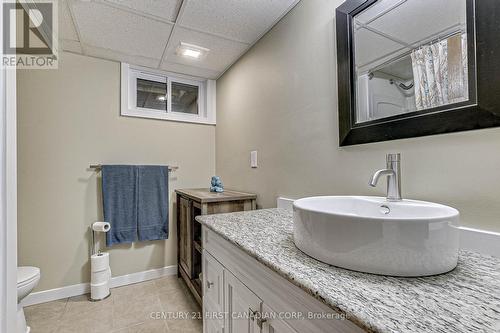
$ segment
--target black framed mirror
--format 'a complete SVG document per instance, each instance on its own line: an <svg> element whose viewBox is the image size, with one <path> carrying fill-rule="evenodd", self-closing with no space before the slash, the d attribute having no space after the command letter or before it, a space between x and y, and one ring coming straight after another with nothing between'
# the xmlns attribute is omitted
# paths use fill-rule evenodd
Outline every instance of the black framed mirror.
<svg viewBox="0 0 500 333"><path fill-rule="evenodd" d="M500 126L500 4L495 0L347 0L336 11L339 112L339 134L341 146L445 133Z"/></svg>

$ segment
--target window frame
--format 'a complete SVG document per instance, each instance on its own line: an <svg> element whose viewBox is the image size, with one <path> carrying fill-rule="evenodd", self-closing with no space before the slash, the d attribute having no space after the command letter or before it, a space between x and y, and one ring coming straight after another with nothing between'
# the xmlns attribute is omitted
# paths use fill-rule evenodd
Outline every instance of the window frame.
<svg viewBox="0 0 500 333"><path fill-rule="evenodd" d="M215 125L215 81L162 71L121 63L121 116L155 119ZM167 84L167 110L162 110L137 107L137 79L142 79ZM171 97L172 83L179 83L191 85L198 87L198 114L192 114L172 111L172 99Z"/></svg>
<svg viewBox="0 0 500 333"><path fill-rule="evenodd" d="M155 75L138 71L130 71L129 76L129 99L128 97L129 109L131 105L136 111L140 111L142 113L146 112L147 113L153 115L156 113L163 113L168 112L168 99L170 95L168 87L169 87L167 77L158 75ZM154 82L160 82L166 84L167 96L167 109L163 110L150 108L137 107L137 80L141 79Z"/></svg>

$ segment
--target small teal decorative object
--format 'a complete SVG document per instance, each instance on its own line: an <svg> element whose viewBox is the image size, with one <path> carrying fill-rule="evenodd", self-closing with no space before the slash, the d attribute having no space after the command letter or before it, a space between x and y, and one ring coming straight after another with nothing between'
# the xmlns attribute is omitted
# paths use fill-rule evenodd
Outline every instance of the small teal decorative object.
<svg viewBox="0 0 500 333"><path fill-rule="evenodd" d="M210 191L213 192L221 193L224 192L224 187L222 182L219 176L212 176L211 180L211 184Z"/></svg>

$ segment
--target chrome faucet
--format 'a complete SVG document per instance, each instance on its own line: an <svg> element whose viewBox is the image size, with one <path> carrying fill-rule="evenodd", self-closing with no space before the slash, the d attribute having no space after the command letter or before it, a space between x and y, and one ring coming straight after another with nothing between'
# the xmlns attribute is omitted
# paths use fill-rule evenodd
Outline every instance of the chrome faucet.
<svg viewBox="0 0 500 333"><path fill-rule="evenodd" d="M377 185L378 181L381 176L387 176L387 201L402 201L401 192L401 178L400 173L401 169L400 164L400 153L396 154L387 154L386 157L387 168L376 171L373 175L369 183L370 186L374 187Z"/></svg>

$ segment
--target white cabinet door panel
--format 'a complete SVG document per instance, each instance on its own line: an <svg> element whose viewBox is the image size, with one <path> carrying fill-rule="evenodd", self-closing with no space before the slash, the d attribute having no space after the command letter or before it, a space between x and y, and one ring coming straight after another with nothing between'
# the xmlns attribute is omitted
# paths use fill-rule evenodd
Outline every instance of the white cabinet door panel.
<svg viewBox="0 0 500 333"><path fill-rule="evenodd" d="M206 333L222 333L224 332L222 322L219 320L218 320L211 318L205 318L204 321L204 328L203 332Z"/></svg>
<svg viewBox="0 0 500 333"><path fill-rule="evenodd" d="M203 279L202 283L203 287L203 293L204 333L223 333L224 324L223 309L223 275L224 269L222 265L206 251L203 251L203 259L202 261Z"/></svg>
<svg viewBox="0 0 500 333"><path fill-rule="evenodd" d="M261 333L261 328L257 316L260 314L262 302L260 298L258 297L228 271L224 269L224 284L225 306L226 318L225 333Z"/></svg>
<svg viewBox="0 0 500 333"><path fill-rule="evenodd" d="M202 280L203 288L203 303L207 305L209 311L222 312L223 310L223 273L224 269L222 265L206 251L203 251L203 282Z"/></svg>

